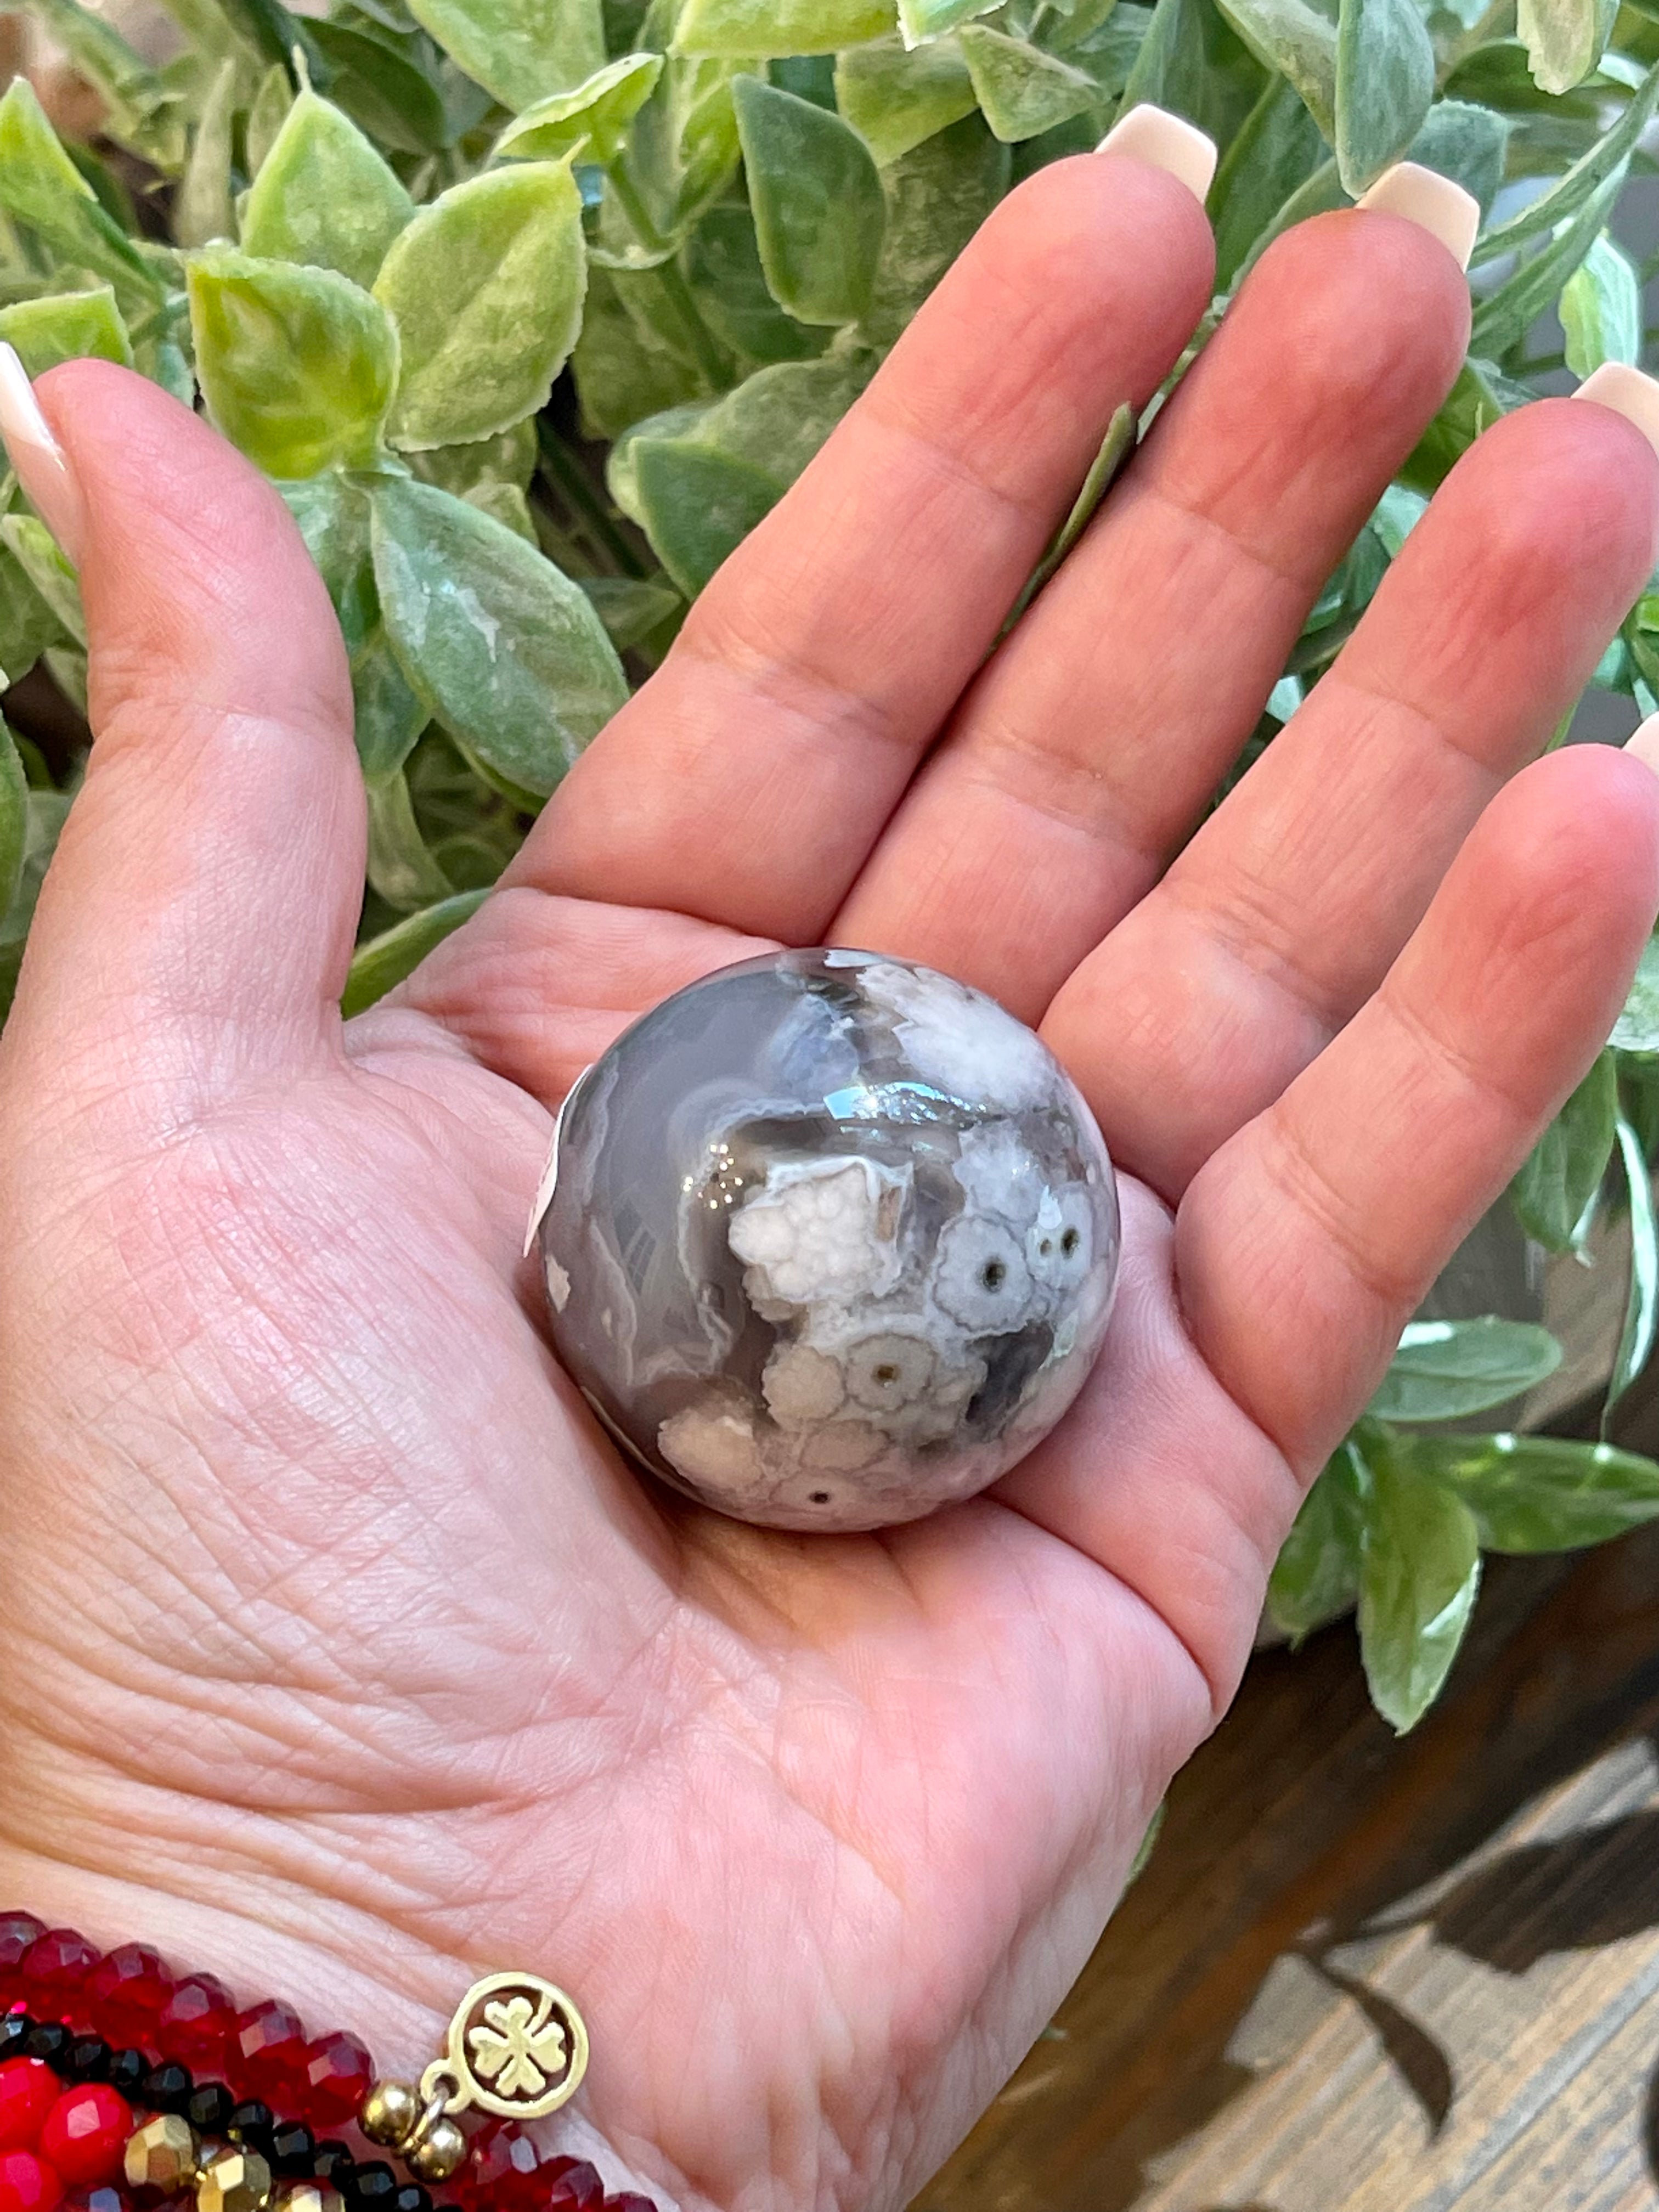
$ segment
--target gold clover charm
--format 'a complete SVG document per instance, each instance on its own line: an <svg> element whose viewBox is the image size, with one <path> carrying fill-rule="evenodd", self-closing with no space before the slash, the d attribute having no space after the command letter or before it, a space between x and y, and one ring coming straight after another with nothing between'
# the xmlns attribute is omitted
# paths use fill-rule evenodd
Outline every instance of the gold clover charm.
<svg viewBox="0 0 1659 2212"><path fill-rule="evenodd" d="M586 2027L571 1999L554 1985L532 1974L509 1972L488 1977L470 1989L450 2023L447 2055L428 2069L420 2087L423 2100L442 2100L442 2110L453 2115L472 2106L508 2119L532 2119L550 2113L573 2096L586 2069L589 2045Z"/></svg>

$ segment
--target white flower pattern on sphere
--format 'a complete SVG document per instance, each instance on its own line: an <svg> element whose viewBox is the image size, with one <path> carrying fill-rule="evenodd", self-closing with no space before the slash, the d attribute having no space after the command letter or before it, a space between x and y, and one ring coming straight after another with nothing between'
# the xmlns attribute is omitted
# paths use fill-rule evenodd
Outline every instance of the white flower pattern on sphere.
<svg viewBox="0 0 1659 2212"><path fill-rule="evenodd" d="M720 972L676 995L633 1026L572 1091L561 1119L551 1198L539 1227L558 1352L611 1432L649 1469L705 1503L742 1518L796 1529L866 1529L910 1518L978 1492L1027 1453L1063 1414L1086 1376L1104 1334L1116 1269L1119 1225L1112 1167L1085 1103L1038 1038L981 994L930 971L866 953L784 952Z"/></svg>

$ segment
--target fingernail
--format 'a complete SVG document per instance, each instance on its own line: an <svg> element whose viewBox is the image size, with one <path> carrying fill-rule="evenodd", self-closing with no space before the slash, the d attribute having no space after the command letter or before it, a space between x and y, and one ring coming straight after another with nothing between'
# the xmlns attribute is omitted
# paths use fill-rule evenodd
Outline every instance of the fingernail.
<svg viewBox="0 0 1659 2212"><path fill-rule="evenodd" d="M1360 209L1389 213L1414 222L1437 238L1455 258L1460 267L1467 270L1480 223L1480 207L1474 197L1452 179L1417 163L1407 161L1396 164L1377 178L1356 203Z"/></svg>
<svg viewBox="0 0 1659 2212"><path fill-rule="evenodd" d="M1576 399L1593 401L1626 416L1659 451L1659 382L1636 368L1620 362L1606 362L1591 373L1572 395Z"/></svg>
<svg viewBox="0 0 1659 2212"><path fill-rule="evenodd" d="M1642 762L1656 773L1659 775L1659 713L1644 720L1626 743L1623 749Z"/></svg>
<svg viewBox="0 0 1659 2212"><path fill-rule="evenodd" d="M40 409L29 379L14 347L0 341L0 437L22 489L67 558L78 566L85 533L85 509L80 487Z"/></svg>
<svg viewBox="0 0 1659 2212"><path fill-rule="evenodd" d="M1097 151L1124 155L1170 173L1185 185L1202 204L1212 181L1218 158L1217 145L1204 131L1185 119L1150 103L1141 103L1122 116L1102 141Z"/></svg>

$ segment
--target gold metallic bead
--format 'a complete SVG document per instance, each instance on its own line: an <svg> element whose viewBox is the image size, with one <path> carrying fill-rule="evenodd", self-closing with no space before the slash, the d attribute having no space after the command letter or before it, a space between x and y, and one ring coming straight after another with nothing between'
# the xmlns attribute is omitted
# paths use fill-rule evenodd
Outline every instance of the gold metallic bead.
<svg viewBox="0 0 1659 2212"><path fill-rule="evenodd" d="M364 2135L374 2143L395 2148L408 2137L419 2122L423 2106L414 2087L400 2081L386 2080L377 2082L365 2098L358 2114L358 2125Z"/></svg>
<svg viewBox="0 0 1659 2212"><path fill-rule="evenodd" d="M331 2186L312 2179L285 2185L276 2197L273 2212L343 2212L343 2201L340 2193Z"/></svg>
<svg viewBox="0 0 1659 2212"><path fill-rule="evenodd" d="M422 2127L403 2152L404 2162L416 2179L423 2182L441 2183L449 2180L465 2162L468 2149L467 2139L454 2120L441 2116Z"/></svg>
<svg viewBox="0 0 1659 2212"><path fill-rule="evenodd" d="M200 2144L195 2130L178 2114L157 2116L141 2127L127 2140L124 2161L125 2179L130 2186L175 2193L189 2187L198 2179Z"/></svg>
<svg viewBox="0 0 1659 2212"><path fill-rule="evenodd" d="M272 2196L272 2175L267 2161L256 2152L236 2147L219 2152L203 2167L197 2185L198 2212L265 2212Z"/></svg>

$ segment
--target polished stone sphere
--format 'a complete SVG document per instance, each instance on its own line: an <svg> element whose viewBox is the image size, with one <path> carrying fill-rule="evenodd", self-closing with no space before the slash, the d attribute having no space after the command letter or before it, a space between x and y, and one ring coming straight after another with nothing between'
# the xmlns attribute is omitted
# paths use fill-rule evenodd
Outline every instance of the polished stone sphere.
<svg viewBox="0 0 1659 2212"><path fill-rule="evenodd" d="M614 1436L654 1474L703 1503L747 1522L799 1530L857 1531L915 1518L981 1490L1019 1460L1058 1422L1083 1383L1103 1341L1117 1269L1119 1224L1113 1168L1080 1094L1036 1036L988 997L927 969L860 951L781 952L721 970L677 994L635 1023L577 1083L563 1107L540 1235L558 1356Z"/></svg>

